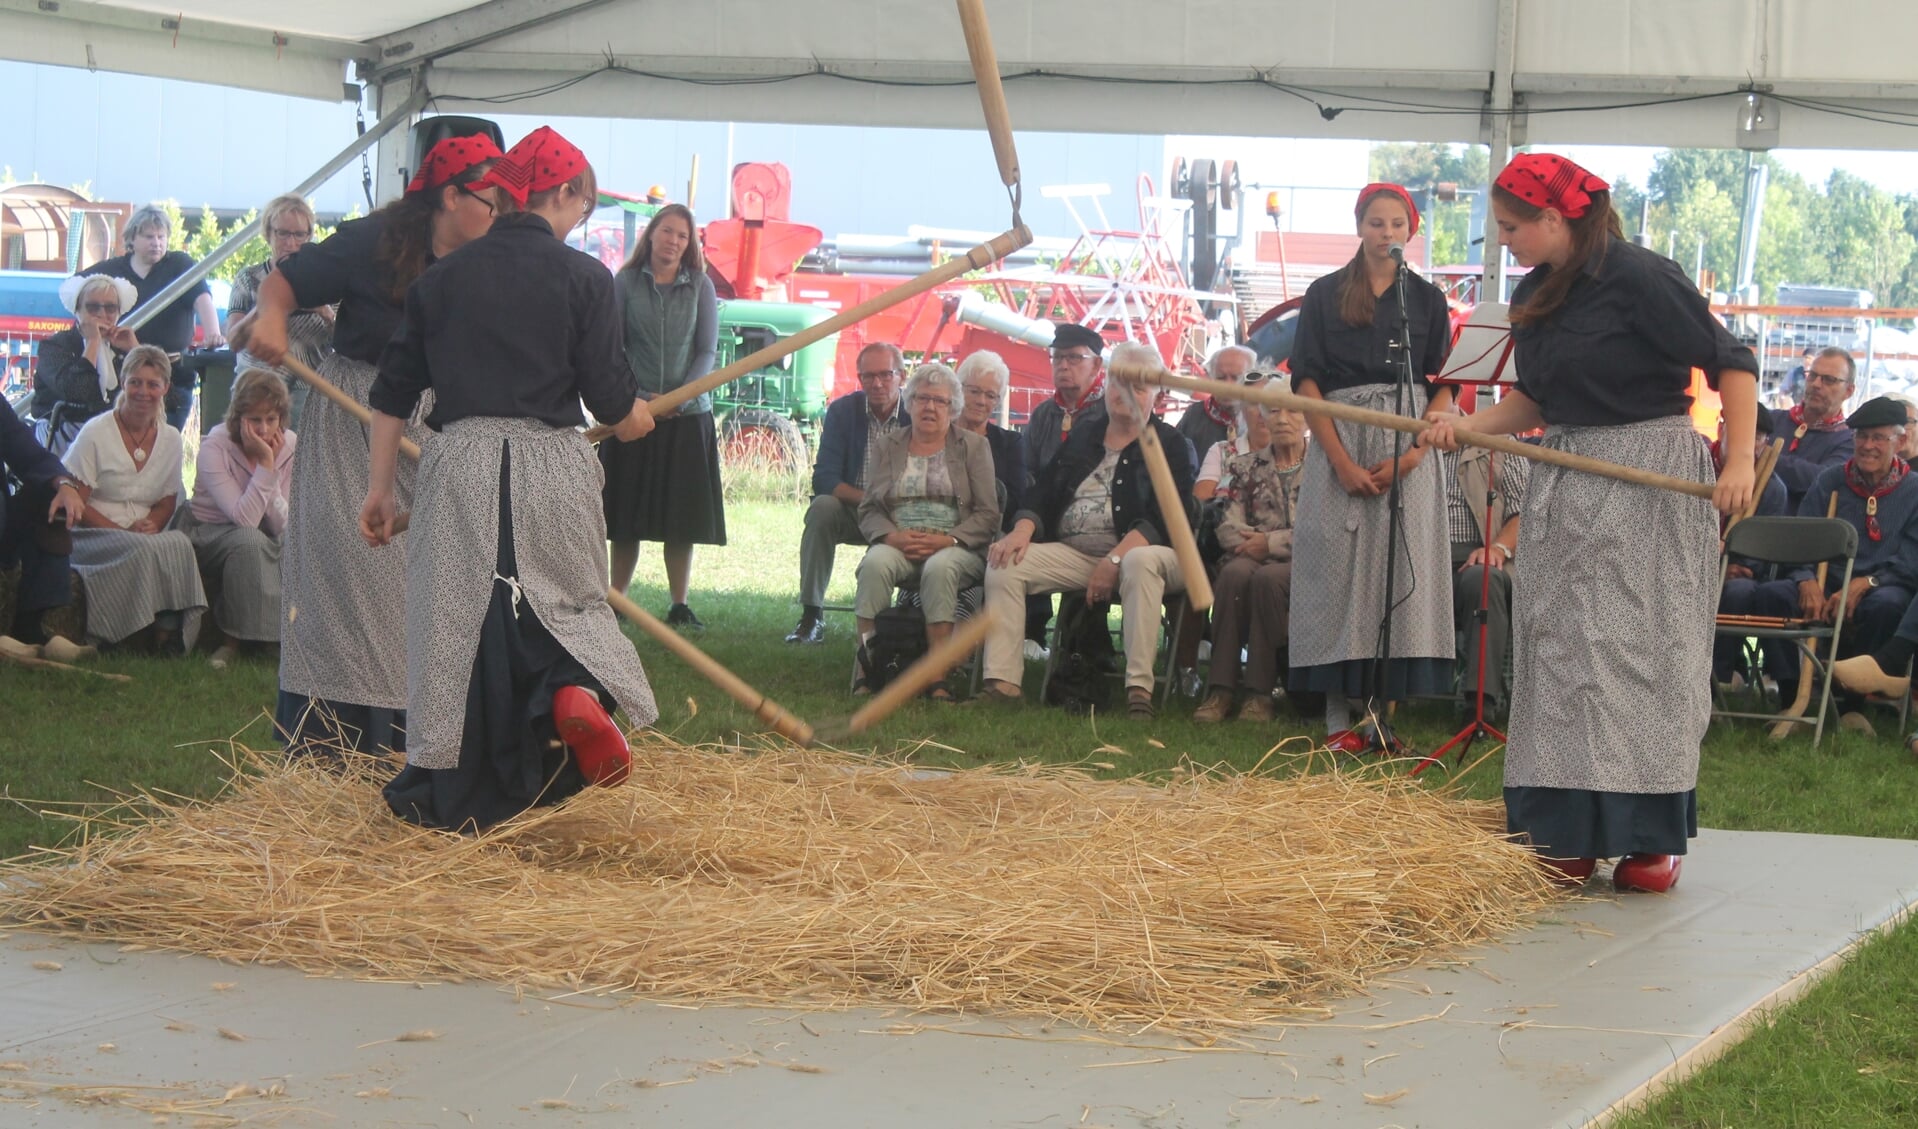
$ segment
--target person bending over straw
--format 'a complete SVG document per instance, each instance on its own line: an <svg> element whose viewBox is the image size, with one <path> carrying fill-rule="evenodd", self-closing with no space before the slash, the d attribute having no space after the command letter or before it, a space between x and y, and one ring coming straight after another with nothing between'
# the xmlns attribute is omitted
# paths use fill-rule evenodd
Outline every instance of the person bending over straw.
<svg viewBox="0 0 1918 1129"><path fill-rule="evenodd" d="M385 350L372 392L371 478L360 517L361 533L375 547L390 542L399 519L393 488L401 429L427 389L434 391L406 556L408 764L384 791L398 816L432 828L480 829L595 784L624 780L631 754L607 707L615 703L637 727L658 718L650 685L606 598L607 558L599 463L581 433L581 401L625 441L647 435L653 422L621 357L621 323L611 277L599 262L561 242L596 205L596 176L580 150L544 126L526 137L470 189L494 203L500 214L488 234L431 267L409 288L402 325Z"/></svg>

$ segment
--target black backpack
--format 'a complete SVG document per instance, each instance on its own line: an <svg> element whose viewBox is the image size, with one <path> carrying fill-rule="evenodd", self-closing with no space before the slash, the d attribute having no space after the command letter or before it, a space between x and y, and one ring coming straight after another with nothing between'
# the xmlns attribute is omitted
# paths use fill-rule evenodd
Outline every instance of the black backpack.
<svg viewBox="0 0 1918 1129"><path fill-rule="evenodd" d="M874 634L865 647L867 684L875 691L890 682L927 652L926 623L922 609L915 605L894 605L880 611L874 621Z"/></svg>
<svg viewBox="0 0 1918 1129"><path fill-rule="evenodd" d="M1057 645L1061 653L1054 657L1055 668L1045 690L1045 703L1076 714L1103 712L1111 708L1115 683L1110 675L1120 668L1107 625L1110 602L1088 603L1082 597L1061 598L1059 640Z"/></svg>

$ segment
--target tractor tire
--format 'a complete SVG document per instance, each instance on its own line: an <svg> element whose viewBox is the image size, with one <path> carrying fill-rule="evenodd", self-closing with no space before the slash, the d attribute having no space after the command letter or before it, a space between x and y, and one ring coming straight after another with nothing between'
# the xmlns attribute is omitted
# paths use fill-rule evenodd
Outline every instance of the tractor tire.
<svg viewBox="0 0 1918 1129"><path fill-rule="evenodd" d="M747 469L797 478L810 472L811 458L803 433L792 419L767 409L747 408L730 413L723 422L720 438L723 463L732 468Z"/></svg>

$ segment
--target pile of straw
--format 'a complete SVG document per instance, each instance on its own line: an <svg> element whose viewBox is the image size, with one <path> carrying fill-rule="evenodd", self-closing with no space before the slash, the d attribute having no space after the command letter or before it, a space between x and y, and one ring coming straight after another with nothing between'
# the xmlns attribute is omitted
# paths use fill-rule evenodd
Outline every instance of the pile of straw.
<svg viewBox="0 0 1918 1129"><path fill-rule="evenodd" d="M344 774L309 765L252 765L211 803L148 798L88 817L72 845L0 869L0 921L314 972L397 980L462 979L812 1008L875 1004L1052 1017L1095 1026L1220 1027L1292 1015L1329 993L1352 992L1380 973L1508 932L1554 896L1526 850L1502 839L1498 805L1448 799L1402 780L1196 772L1170 783L1101 781L1075 769L990 767L937 775L816 750L688 748L646 733L627 787L595 790L472 838L419 830L392 817L377 792L382 765Z"/></svg>

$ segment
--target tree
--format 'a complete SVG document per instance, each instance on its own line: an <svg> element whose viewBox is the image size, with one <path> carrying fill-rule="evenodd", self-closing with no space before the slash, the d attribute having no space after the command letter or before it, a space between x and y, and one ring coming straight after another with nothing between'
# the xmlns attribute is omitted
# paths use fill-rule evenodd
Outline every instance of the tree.
<svg viewBox="0 0 1918 1129"><path fill-rule="evenodd" d="M1832 171L1813 229L1813 245L1824 248L1830 264L1831 284L1872 290L1878 305L1898 304L1918 243L1908 228L1904 209L1891 194L1844 170Z"/></svg>
<svg viewBox="0 0 1918 1129"><path fill-rule="evenodd" d="M253 210L223 226L209 205L203 205L198 221L189 228L178 202L170 199L158 203L171 221L171 248L185 251L196 261L205 258L229 238L255 219L257 211ZM257 232L230 256L215 266L208 277L231 281L246 267L265 261L270 255L270 249L262 234ZM316 224L313 233L314 243L332 235L333 229ZM357 211L345 218L353 218Z"/></svg>
<svg viewBox="0 0 1918 1129"><path fill-rule="evenodd" d="M1461 146L1432 143L1388 143L1374 146L1369 155L1370 177L1372 181L1397 183L1407 188L1426 214L1424 232L1431 246L1431 261L1439 266L1460 263L1468 259L1471 204L1470 190L1484 190L1489 182L1489 156L1486 147L1474 145ZM1453 183L1460 189L1459 198L1450 202L1437 200L1433 191L1439 183Z"/></svg>

